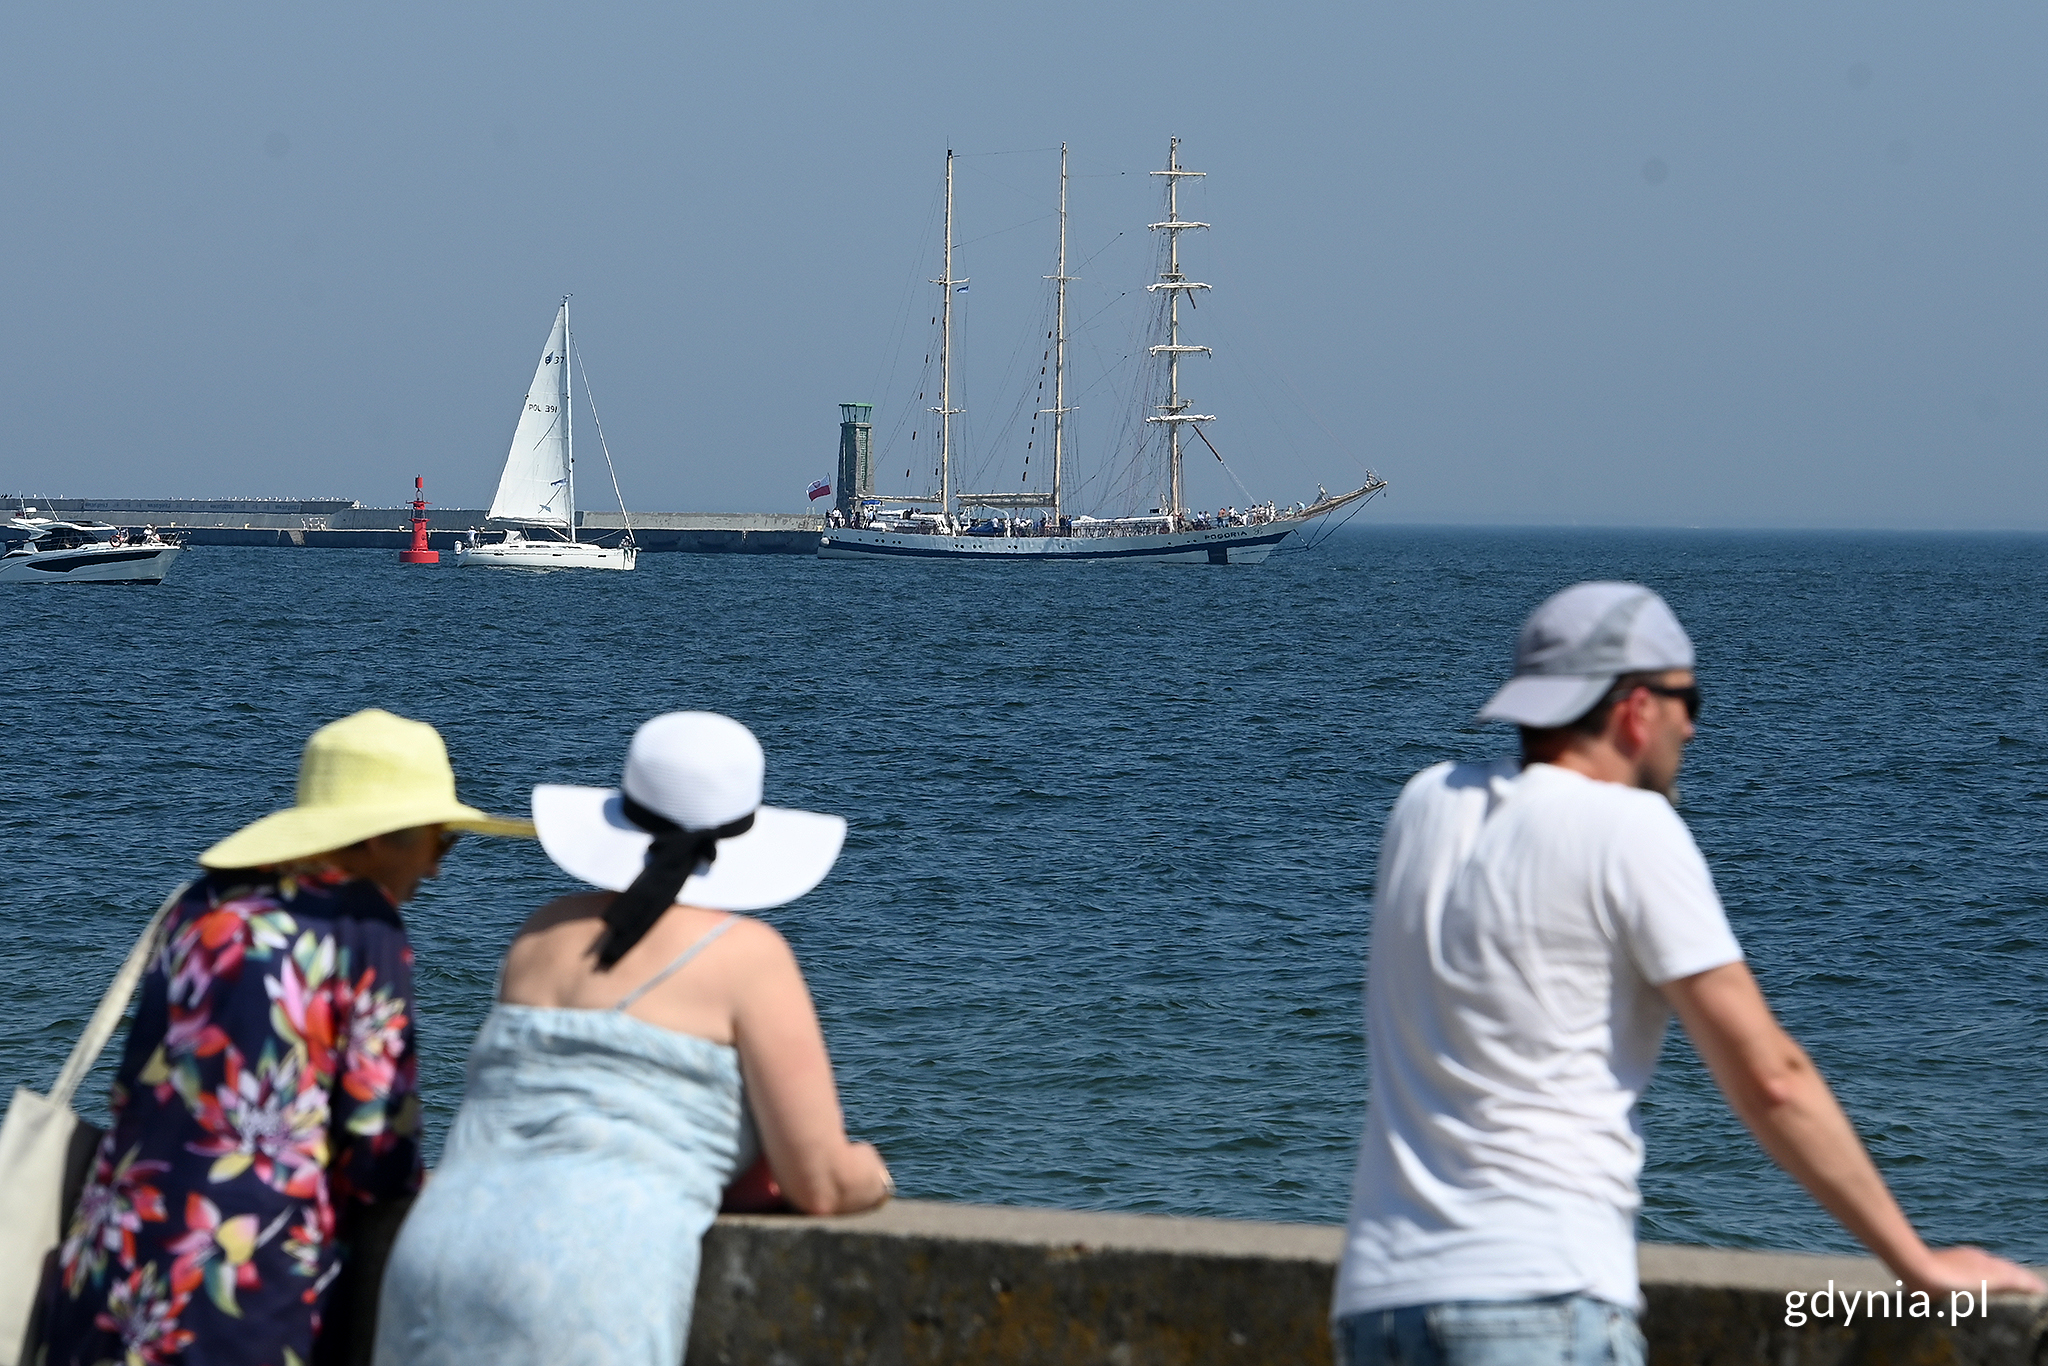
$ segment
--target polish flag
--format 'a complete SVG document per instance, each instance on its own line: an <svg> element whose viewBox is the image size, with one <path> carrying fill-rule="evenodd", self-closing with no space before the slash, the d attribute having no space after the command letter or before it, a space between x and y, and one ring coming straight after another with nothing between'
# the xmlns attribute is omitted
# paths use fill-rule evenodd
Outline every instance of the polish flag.
<svg viewBox="0 0 2048 1366"><path fill-rule="evenodd" d="M811 501L831 495L831 487L829 481L821 479L809 486L808 495Z"/></svg>

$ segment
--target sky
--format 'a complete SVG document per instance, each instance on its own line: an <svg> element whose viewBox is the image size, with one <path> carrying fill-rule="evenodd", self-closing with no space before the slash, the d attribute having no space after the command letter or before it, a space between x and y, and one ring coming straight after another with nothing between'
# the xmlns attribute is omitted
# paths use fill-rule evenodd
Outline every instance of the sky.
<svg viewBox="0 0 2048 1366"><path fill-rule="evenodd" d="M1362 515L1380 523L2048 530L2048 240L2048 8L2014 3L1414 4L661 5L155 6L114 2L14 9L0 54L0 274L19 335L0 491L48 496L340 497L393 506L420 474L438 505L487 504L558 300L571 294L577 342L626 502L639 511L793 511L834 467L840 401L872 401L883 492L919 492L931 483L930 353L945 151L956 150L958 484L1002 490L1039 486L1045 432L1032 428L1057 239L1058 151L1069 144L1070 501L1106 513L1157 500L1158 461L1139 451L1161 181L1170 136L1195 170L1182 211L1214 226L1184 235L1186 273L1215 286L1187 321L1185 387L1217 448L1188 462L1191 505L1295 500L1384 475L1390 492ZM580 504L611 506L593 425L577 430Z"/></svg>

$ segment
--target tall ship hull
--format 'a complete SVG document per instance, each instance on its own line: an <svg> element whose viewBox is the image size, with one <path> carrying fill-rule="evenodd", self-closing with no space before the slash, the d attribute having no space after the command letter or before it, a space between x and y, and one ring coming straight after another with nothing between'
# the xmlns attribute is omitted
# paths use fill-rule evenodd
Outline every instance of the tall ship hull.
<svg viewBox="0 0 2048 1366"><path fill-rule="evenodd" d="M848 559L922 558L984 561L1121 560L1168 564L1254 564L1262 562L1281 544L1301 528L1294 526L1267 527L1092 537L1042 536L971 536L858 529L834 530L823 535L818 553L821 558Z"/></svg>
<svg viewBox="0 0 2048 1366"><path fill-rule="evenodd" d="M1065 535L1043 523L999 525L995 534L956 534L941 530L935 518L908 519L895 525L832 529L823 535L818 553L821 558L847 559L880 558L1049 561L1054 560L1115 560L1169 564L1258 564L1317 519L1379 491L1371 486L1286 509L1257 509L1219 525L1208 519L1190 519L1194 524L1175 527L1160 517L1071 522Z"/></svg>
<svg viewBox="0 0 2048 1366"><path fill-rule="evenodd" d="M1051 406L1036 409L1034 419L1049 419L1050 481L1037 491L959 492L953 483L955 395L953 383L955 295L969 284L954 272L953 152L947 154L943 250L939 300L935 419L935 492L874 496L871 405L843 404L839 497L817 551L826 559L1001 561L1043 562L1077 560L1216 565L1261 563L1309 524L1385 490L1385 481L1370 473L1359 488L1334 495L1319 489L1316 502L1196 511L1187 508L1183 461L1196 440L1228 470L1222 454L1202 428L1216 417L1196 412L1182 390L1182 366L1212 348L1182 341L1181 307L1212 286L1187 278L1180 265L1180 234L1209 227L1179 214L1179 182L1204 175L1181 166L1175 138L1164 170L1150 173L1164 180L1166 217L1147 226L1163 236L1160 278L1146 288L1158 301L1159 342L1146 350L1159 369L1144 423L1157 434L1160 459L1150 514L1098 518L1070 515L1065 485L1066 418L1073 410L1066 384L1067 314L1067 188L1066 147L1061 148L1059 213L1060 229L1052 325L1039 381L1041 395L1050 369ZM812 496L829 490L821 480Z"/></svg>

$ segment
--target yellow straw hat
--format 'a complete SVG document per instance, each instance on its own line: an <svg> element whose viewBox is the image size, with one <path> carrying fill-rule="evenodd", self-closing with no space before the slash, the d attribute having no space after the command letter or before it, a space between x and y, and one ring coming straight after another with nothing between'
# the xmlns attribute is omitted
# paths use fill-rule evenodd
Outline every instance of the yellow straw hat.
<svg viewBox="0 0 2048 1366"><path fill-rule="evenodd" d="M293 861L344 848L375 836L424 825L441 824L485 834L534 837L533 822L493 816L457 801L454 776L442 738L431 725L370 708L322 727L310 737L303 751L295 805L254 822L209 848L198 858L202 866L217 869L256 867Z"/></svg>

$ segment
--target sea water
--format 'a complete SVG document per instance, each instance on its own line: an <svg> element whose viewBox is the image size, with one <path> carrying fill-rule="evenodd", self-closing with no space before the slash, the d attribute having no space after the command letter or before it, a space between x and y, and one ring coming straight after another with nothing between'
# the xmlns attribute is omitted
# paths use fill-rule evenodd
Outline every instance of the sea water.
<svg viewBox="0 0 2048 1366"><path fill-rule="evenodd" d="M1347 533L1258 567L862 564L789 557L644 556L633 574L401 568L392 552L193 549L159 588L8 586L0 596L10 658L0 704L7 859L0 866L0 1087L45 1087L145 916L207 843L290 800L299 747L315 725L372 704L433 722L448 739L466 800L519 814L535 781L612 784L634 725L667 708L712 708L744 719L766 745L769 801L846 815L846 854L818 892L767 916L793 943L819 1002L853 1133L880 1143L906 1196L1301 1221L1339 1221L1367 1095L1360 999L1379 828L1399 784L1432 761L1501 754L1512 736L1469 720L1505 671L1519 619L1552 589L1590 576L1641 579L1666 594L1699 643L1705 708L1684 776L1683 805L1766 993L1835 1085L1909 1213L1928 1234L2048 1262L2042 1057L2048 1002L2048 541L2043 538L1397 529ZM1730 1245L1839 1250L1853 1246L1748 1140L1676 1033L1646 1102L1645 1238ZM575 886L532 843L469 838L406 912L418 955L422 1087L437 1148L507 939L532 908ZM81 1105L104 1113L105 1062Z"/></svg>

